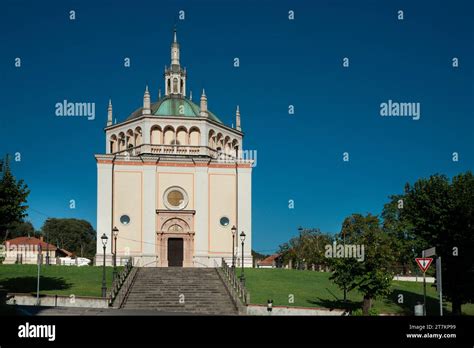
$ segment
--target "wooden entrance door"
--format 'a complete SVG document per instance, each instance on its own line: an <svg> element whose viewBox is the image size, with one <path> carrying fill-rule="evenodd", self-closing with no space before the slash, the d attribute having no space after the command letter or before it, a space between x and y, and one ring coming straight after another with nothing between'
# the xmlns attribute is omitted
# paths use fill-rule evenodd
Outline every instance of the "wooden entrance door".
<svg viewBox="0 0 474 348"><path fill-rule="evenodd" d="M168 241L168 266L173 267L182 267L183 265L183 255L184 257L183 248L183 239L181 238L169 238Z"/></svg>

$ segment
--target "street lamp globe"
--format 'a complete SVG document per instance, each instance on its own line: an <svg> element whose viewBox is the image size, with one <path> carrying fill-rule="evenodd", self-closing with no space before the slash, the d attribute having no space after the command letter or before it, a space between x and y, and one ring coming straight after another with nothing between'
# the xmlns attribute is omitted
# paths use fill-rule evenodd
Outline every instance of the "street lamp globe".
<svg viewBox="0 0 474 348"><path fill-rule="evenodd" d="M107 245L108 238L106 234L104 232L103 235L101 237L102 243L104 247Z"/></svg>
<svg viewBox="0 0 474 348"><path fill-rule="evenodd" d="M113 231L113 234L115 238L116 238L119 232L119 229L115 226L112 231Z"/></svg>
<svg viewBox="0 0 474 348"><path fill-rule="evenodd" d="M243 243L245 241L245 237L246 237L245 233L242 231L240 235L240 238Z"/></svg>

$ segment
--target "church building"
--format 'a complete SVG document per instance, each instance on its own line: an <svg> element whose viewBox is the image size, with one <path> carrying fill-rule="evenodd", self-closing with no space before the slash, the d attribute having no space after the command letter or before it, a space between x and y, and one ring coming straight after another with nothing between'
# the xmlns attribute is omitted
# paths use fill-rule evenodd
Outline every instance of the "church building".
<svg viewBox="0 0 474 348"><path fill-rule="evenodd" d="M115 124L111 101L109 102L107 124L105 128L105 154L95 154L97 165L97 249L96 264L102 264L104 255L101 237L104 233L108 237L105 254L107 265L112 264L113 254L116 248L118 265L131 256L135 265L153 267L214 267L220 264L223 257L229 265L234 257L235 263L240 267L243 260L246 267L252 266L251 184L252 176L252 161L243 159L243 136L238 105L235 114L235 127L226 125L208 108L208 99L203 88L198 106L187 93L187 71L180 64L180 49L175 29L171 49L171 65L164 70L164 96L160 92L153 102L147 85L144 92L143 105L122 121ZM243 256L242 249L241 234L245 234ZM117 242L115 246L114 228Z"/></svg>

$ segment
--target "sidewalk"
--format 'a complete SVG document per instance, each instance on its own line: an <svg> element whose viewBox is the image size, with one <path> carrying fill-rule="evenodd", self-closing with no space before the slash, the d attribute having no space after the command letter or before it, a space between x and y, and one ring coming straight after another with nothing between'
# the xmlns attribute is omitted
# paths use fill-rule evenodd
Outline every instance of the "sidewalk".
<svg viewBox="0 0 474 348"><path fill-rule="evenodd" d="M178 316L189 315L188 313L176 312L163 312L151 310L118 309L110 308L105 309L87 308L56 307L47 307L25 306L15 306L16 309L19 315L30 316Z"/></svg>

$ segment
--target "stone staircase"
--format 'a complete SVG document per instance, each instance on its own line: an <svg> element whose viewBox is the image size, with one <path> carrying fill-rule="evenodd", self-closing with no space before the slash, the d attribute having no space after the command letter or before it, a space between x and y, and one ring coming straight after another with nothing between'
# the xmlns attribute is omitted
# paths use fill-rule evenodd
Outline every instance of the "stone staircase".
<svg viewBox="0 0 474 348"><path fill-rule="evenodd" d="M238 312L223 282L214 268L188 268L172 267L166 268L145 267L139 268L134 281L121 308L127 309L154 310L162 312L178 312L194 314L225 315L237 315Z"/></svg>

